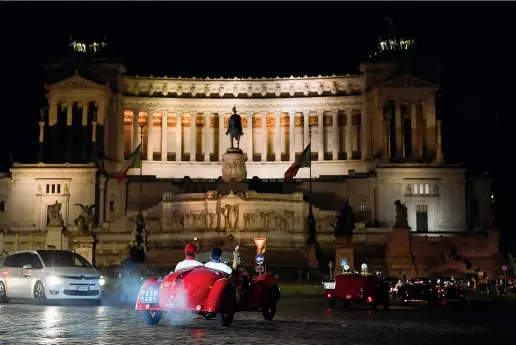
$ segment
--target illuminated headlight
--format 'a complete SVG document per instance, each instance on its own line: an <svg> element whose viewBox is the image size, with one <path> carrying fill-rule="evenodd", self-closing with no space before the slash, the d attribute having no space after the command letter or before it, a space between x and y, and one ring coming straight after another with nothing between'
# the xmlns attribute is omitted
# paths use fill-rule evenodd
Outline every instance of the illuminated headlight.
<svg viewBox="0 0 516 345"><path fill-rule="evenodd" d="M99 279L99 284L100 286L104 286L106 281L104 277L102 276L100 276Z"/></svg>
<svg viewBox="0 0 516 345"><path fill-rule="evenodd" d="M63 283L63 279L60 278L56 276L49 276L47 279L47 284L50 286L54 286L59 285Z"/></svg>

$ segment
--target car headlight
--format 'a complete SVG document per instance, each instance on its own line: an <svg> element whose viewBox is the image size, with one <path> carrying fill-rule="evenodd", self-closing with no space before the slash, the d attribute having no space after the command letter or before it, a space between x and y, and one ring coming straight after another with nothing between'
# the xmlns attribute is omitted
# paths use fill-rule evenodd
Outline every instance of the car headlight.
<svg viewBox="0 0 516 345"><path fill-rule="evenodd" d="M104 286L106 281L104 277L102 276L100 276L99 279L99 284L100 286Z"/></svg>
<svg viewBox="0 0 516 345"><path fill-rule="evenodd" d="M56 276L49 276L47 279L47 284L50 286L55 286L63 283L63 279L60 278Z"/></svg>

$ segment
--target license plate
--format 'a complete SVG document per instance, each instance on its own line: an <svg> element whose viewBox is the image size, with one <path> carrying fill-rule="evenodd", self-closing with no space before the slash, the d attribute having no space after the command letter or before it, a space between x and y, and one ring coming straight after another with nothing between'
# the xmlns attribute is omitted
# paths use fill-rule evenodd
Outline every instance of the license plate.
<svg viewBox="0 0 516 345"><path fill-rule="evenodd" d="M336 283L334 282L324 282L323 285L325 290L335 289Z"/></svg>
<svg viewBox="0 0 516 345"><path fill-rule="evenodd" d="M150 290L142 290L140 294L140 298L139 299L141 303L150 304L157 304L158 302L158 290L152 290L148 289Z"/></svg>
<svg viewBox="0 0 516 345"><path fill-rule="evenodd" d="M351 299L351 295L347 295L346 298L347 299Z"/></svg>
<svg viewBox="0 0 516 345"><path fill-rule="evenodd" d="M78 286L77 289L77 291L82 291L84 292L89 291L89 287L87 286Z"/></svg>

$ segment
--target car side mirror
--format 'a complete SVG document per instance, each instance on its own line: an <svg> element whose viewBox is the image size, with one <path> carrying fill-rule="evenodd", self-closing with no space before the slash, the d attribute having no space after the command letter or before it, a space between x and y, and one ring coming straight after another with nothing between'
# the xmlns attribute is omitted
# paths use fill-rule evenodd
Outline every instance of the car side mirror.
<svg viewBox="0 0 516 345"><path fill-rule="evenodd" d="M23 269L30 270L32 269L32 265L30 264L25 264L27 265L23 265Z"/></svg>

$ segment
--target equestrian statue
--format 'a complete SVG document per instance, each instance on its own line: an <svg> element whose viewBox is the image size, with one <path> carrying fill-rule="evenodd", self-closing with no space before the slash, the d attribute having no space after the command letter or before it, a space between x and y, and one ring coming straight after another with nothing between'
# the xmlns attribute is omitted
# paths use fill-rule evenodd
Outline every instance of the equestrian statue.
<svg viewBox="0 0 516 345"><path fill-rule="evenodd" d="M233 146L233 141L235 138L237 142L237 146L236 149L239 149L239 142L242 135L243 135L242 128L241 118L239 114L237 114L236 106L234 106L233 109L233 113L230 117L228 121L228 125L226 135L230 134L231 145L230 149L235 149L234 144ZM250 121L253 119L249 119Z"/></svg>

